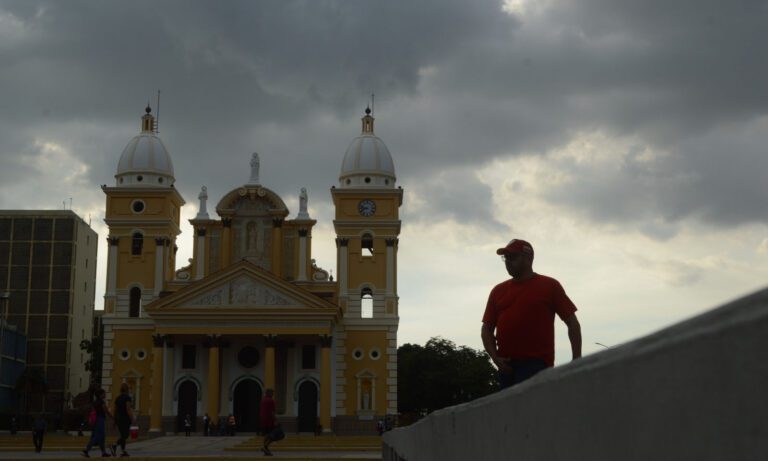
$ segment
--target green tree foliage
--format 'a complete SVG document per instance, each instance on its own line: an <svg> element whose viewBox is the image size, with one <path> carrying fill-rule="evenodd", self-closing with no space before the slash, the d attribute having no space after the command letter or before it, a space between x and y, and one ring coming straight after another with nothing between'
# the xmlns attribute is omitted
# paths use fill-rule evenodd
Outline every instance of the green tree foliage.
<svg viewBox="0 0 768 461"><path fill-rule="evenodd" d="M89 355L89 359L85 363L85 369L91 372L91 387L97 386L101 383L102 365L102 353L103 341L101 336L97 336L89 340L85 339L81 341L79 345L80 349Z"/></svg>
<svg viewBox="0 0 768 461"><path fill-rule="evenodd" d="M404 344L398 350L398 409L401 415L412 415L421 416L442 408L470 401L494 392L498 389L495 370L485 352L472 349L466 346L457 346L452 341L438 337L432 337L423 347L415 344Z"/></svg>

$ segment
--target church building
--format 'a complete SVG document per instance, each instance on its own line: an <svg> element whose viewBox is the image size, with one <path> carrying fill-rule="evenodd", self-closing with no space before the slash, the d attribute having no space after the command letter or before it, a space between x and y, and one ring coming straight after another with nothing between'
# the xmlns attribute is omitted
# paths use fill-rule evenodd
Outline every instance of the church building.
<svg viewBox="0 0 768 461"><path fill-rule="evenodd" d="M150 107L141 119L141 132L127 144L118 162L115 185L101 187L106 195L105 221L108 226L108 264L103 322L103 386L112 401L125 381L130 387L141 428L157 433L178 432L180 423L189 413L199 430L202 416L207 413L213 422L232 414L240 431L256 432L259 428L259 403L266 389L274 389L278 418L287 432L370 433L378 419L397 413L397 331L398 327L397 254L403 189L397 186L392 158L385 144L374 133L374 118L368 108L362 119L362 133L353 139L342 159L338 184L329 190L336 210L334 220L337 254L336 280L313 262L312 233L316 221L308 215L306 189L301 189L298 212L292 213L281 197L261 183L258 153L250 158L250 178L217 200L215 215L209 214L206 187L201 187L197 216L188 222L194 235L193 257L189 265L176 269L176 240L181 231L180 215L185 200L174 186L176 180L170 155L158 134Z"/></svg>

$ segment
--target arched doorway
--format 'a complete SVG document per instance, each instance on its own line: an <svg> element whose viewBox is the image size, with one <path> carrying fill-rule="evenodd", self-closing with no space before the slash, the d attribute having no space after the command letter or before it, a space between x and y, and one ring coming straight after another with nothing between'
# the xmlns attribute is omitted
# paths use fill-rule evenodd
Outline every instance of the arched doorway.
<svg viewBox="0 0 768 461"><path fill-rule="evenodd" d="M243 379L235 386L233 394L233 411L236 421L238 431L255 432L259 431L259 411L262 394L261 388L256 380L249 379Z"/></svg>
<svg viewBox="0 0 768 461"><path fill-rule="evenodd" d="M315 432L318 423L317 418L318 402L318 388L314 382L308 380L301 383L298 390L299 397L298 400L298 432Z"/></svg>
<svg viewBox="0 0 768 461"><path fill-rule="evenodd" d="M196 421L197 399L198 389L196 384L191 380L186 380L179 385L178 390L177 423L177 432L185 432L184 423L186 415L189 414L192 422L192 431L196 431Z"/></svg>

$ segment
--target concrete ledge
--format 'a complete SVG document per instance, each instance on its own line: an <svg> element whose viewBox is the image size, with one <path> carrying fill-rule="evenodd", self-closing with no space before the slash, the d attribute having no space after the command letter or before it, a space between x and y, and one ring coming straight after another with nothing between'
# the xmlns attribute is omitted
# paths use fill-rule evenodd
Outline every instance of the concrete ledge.
<svg viewBox="0 0 768 461"><path fill-rule="evenodd" d="M551 460L744 460L763 459L768 453L768 294L766 289L632 342L541 373L528 382L473 402L437 411L413 425L385 433L383 447L384 460Z"/></svg>

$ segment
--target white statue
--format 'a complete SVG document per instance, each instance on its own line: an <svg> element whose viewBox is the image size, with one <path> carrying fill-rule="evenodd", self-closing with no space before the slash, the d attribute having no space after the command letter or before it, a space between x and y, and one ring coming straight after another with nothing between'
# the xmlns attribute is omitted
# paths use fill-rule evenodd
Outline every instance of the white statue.
<svg viewBox="0 0 768 461"><path fill-rule="evenodd" d="M209 216L207 212L207 207L206 203L208 198L207 190L206 186L202 186L201 192L198 196L200 203L199 211L195 219L209 219Z"/></svg>
<svg viewBox="0 0 768 461"><path fill-rule="evenodd" d="M248 184L255 184L253 185L259 184L259 177L260 161L258 153L254 152L252 155L252 158L250 162L251 170L251 176Z"/></svg>
<svg viewBox="0 0 768 461"><path fill-rule="evenodd" d="M297 218L300 219L310 219L307 209L308 201L308 196L306 188L301 188L301 192L299 198L300 209Z"/></svg>

